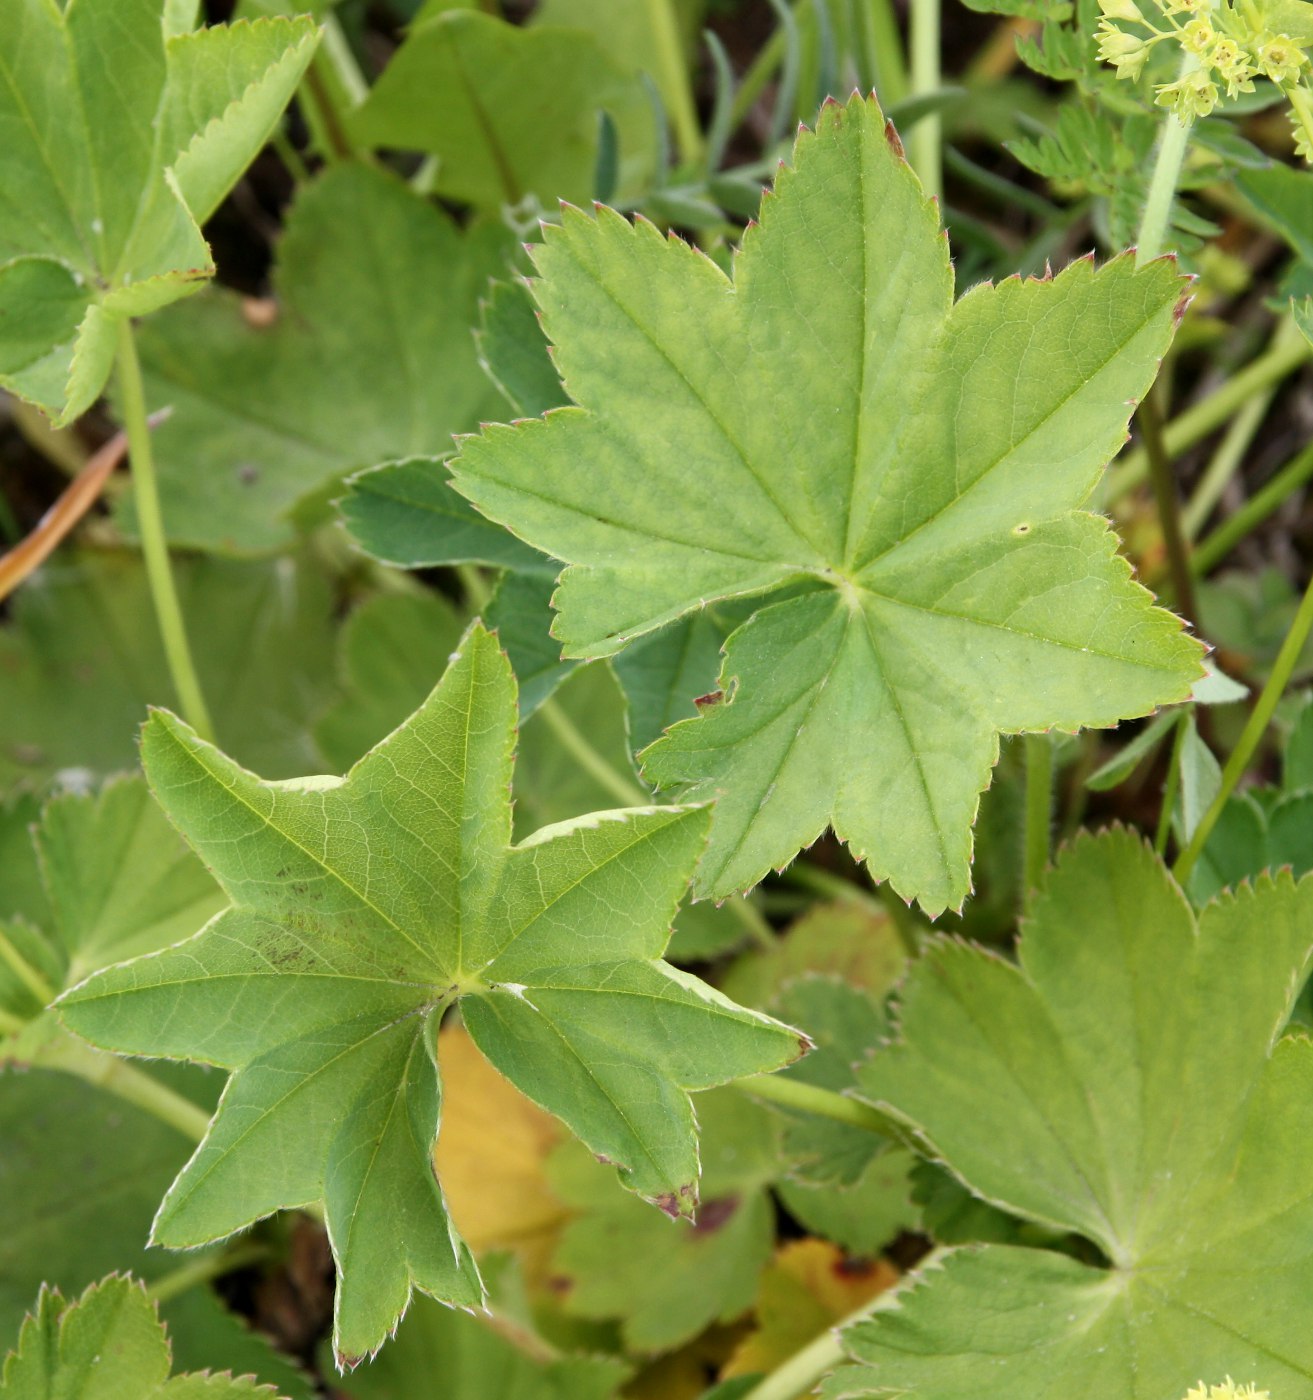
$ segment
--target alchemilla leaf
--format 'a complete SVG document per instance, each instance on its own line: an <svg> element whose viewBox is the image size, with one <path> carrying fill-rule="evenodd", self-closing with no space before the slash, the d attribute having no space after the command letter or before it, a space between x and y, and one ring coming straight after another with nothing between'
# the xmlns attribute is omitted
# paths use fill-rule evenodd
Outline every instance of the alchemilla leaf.
<svg viewBox="0 0 1313 1400"><path fill-rule="evenodd" d="M1185 698L1202 673L1200 647L1133 582L1106 521L1081 510L1168 346L1186 285L1171 261L1078 262L1056 277L975 287L955 303L948 248L937 218L872 100L827 107L745 237L732 281L695 249L603 208L595 219L571 209L534 254L542 277L533 286L572 406L466 441L453 481L479 508L552 557L565 560L555 630L569 656L601 656L717 598L764 594L761 608L727 641L719 704L675 727L646 753L645 776L692 799L718 797L709 850L698 875L701 894L726 895L751 885L832 826L879 878L936 913L968 893L972 821L1004 733L1100 726Z"/></svg>
<svg viewBox="0 0 1313 1400"><path fill-rule="evenodd" d="M1240 1376L1284 1400L1313 1398L1313 1333L1307 1323L1313 1289L1313 1187L1306 1156L1313 1125L1313 1041L1283 1031L1313 958L1313 881L1266 877L1208 906L1197 922L1178 886L1138 837L1121 831L1079 841L1056 866L1020 942L1019 965L957 942L939 941L916 967L902 995L899 1041L862 1070L860 1091L901 1119L976 1195L1023 1218L1082 1235L1101 1249L1106 1268L1051 1251L996 1244L945 1250L909 1279L890 1306L845 1334L849 1351L862 1365L832 1377L826 1395L958 1400L1007 1395L1029 1400L1096 1395L1102 1400L1170 1400L1204 1377Z"/></svg>
<svg viewBox="0 0 1313 1400"><path fill-rule="evenodd" d="M185 1248L227 1235L277 1209L322 1201L339 1272L334 1346L345 1365L380 1347L417 1287L446 1302L476 1307L484 1296L476 1265L451 1224L431 1158L441 1110L434 1041L441 1014L458 999L466 1028L486 1057L529 1097L564 1120L593 1151L616 1165L627 1185L673 1214L691 1214L697 1200L697 1142L689 1092L781 1065L800 1053L798 1033L735 1004L661 961L672 918L705 842L708 811L690 806L592 814L511 844L510 784L516 717L515 680L494 636L475 624L422 708L342 778L263 783L162 711L143 730L143 766L164 810L222 883L233 904L186 943L93 976L59 1001L69 1026L110 1050L216 1063L234 1072L204 1142L168 1193L153 1228L156 1243Z"/></svg>
<svg viewBox="0 0 1313 1400"><path fill-rule="evenodd" d="M186 296L215 271L200 227L263 144L311 58L318 35L310 19L271 19L175 33L170 5L155 0L8 0L0 8L0 145L5 157L5 184L0 194L0 384L65 422L89 407L104 386L114 356L117 323Z"/></svg>
<svg viewBox="0 0 1313 1400"><path fill-rule="evenodd" d="M17 1350L6 1358L0 1382L0 1395L10 1400L165 1400L276 1400L274 1388L261 1385L251 1377L198 1373L169 1378L171 1353L165 1330L143 1285L124 1277L112 1276L88 1288L77 1300L68 1303L57 1291L45 1289L21 1329Z"/></svg>

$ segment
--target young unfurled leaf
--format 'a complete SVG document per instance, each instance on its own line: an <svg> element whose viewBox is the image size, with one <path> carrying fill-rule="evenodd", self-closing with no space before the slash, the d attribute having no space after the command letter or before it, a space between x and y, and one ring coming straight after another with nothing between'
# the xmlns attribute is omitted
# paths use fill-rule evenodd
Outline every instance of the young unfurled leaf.
<svg viewBox="0 0 1313 1400"><path fill-rule="evenodd" d="M972 819L1004 733L1109 724L1185 697L1202 672L1199 646L1131 580L1106 521L1081 511L1167 346L1185 285L1171 262L1078 262L1056 278L976 287L955 304L947 242L873 101L826 108L745 239L732 281L696 250L602 209L595 220L571 210L535 254L542 277L534 288L567 390L578 406L468 440L453 467L455 483L480 509L553 557L569 561L558 592L556 632L569 656L602 656L716 598L766 593L762 607L729 638L720 686L724 698L647 750L645 776L691 797L718 796L710 846L699 873L699 891L722 896L752 885L831 825L880 878L933 913L961 902L969 887Z"/></svg>
<svg viewBox="0 0 1313 1400"><path fill-rule="evenodd" d="M6 183L0 202L0 384L36 404L60 422L71 420L92 404L110 373L118 322L186 296L215 271L200 228L264 142L312 56L318 33L310 19L273 19L191 32L171 32L169 7L160 0L81 0L61 6L46 0L8 0L0 9L1 129Z"/></svg>
<svg viewBox="0 0 1313 1400"><path fill-rule="evenodd" d="M483 1294L472 1256L451 1225L430 1158L441 1106L433 1040L443 1011L459 999L465 1025L480 1050L525 1094L560 1117L636 1191L676 1215L692 1214L697 1198L697 1148L689 1091L786 1063L800 1052L799 1035L660 962L674 911L705 840L708 812L687 807L596 814L546 829L512 847L510 788L516 709L514 679L494 637L475 624L434 692L414 716L341 778L266 783L243 770L169 714L157 711L143 732L143 765L166 812L218 877L234 904L185 944L98 974L60 999L68 1025L111 1050L217 1063L235 1071L205 1140L167 1195L153 1229L156 1243L183 1248L227 1235L276 1209L323 1201L339 1273L334 1348L344 1364L379 1348L416 1287L452 1303L475 1307Z"/></svg>
<svg viewBox="0 0 1313 1400"><path fill-rule="evenodd" d="M479 368L471 331L488 277L502 270L511 241L505 229L487 222L463 231L441 210L380 170L344 163L303 187L287 215L274 282L278 314L272 325L252 324L236 294L217 290L152 320L141 332L141 350L150 406L172 405L173 413L155 432L164 513L171 540L218 551L264 551L288 542L295 508L326 493L347 473L404 454L446 452L453 432L469 431L485 416L502 413L501 397ZM474 513L450 493L468 517Z"/></svg>
<svg viewBox="0 0 1313 1400"><path fill-rule="evenodd" d="M978 1400L982 1396L1093 1396L1113 1400L1179 1395L1198 1375L1243 1376L1289 1400L1313 1397L1313 1340L1306 1301L1313 1293L1313 1199L1305 1148L1313 1128L1313 1042L1282 1033L1313 956L1313 880L1264 879L1207 907L1198 921L1165 870L1135 835L1115 832L1078 841L1055 868L1021 940L1019 966L967 945L940 941L914 970L902 994L900 1042L874 1058L862 1074L862 1092L899 1118L977 1195L1028 1220L1085 1236L1103 1251L1106 1268L1040 1249L995 1245L944 1250L901 1288L894 1305L847 1333L848 1350L863 1366L841 1371L828 1383L828 1396L905 1396L909 1400Z"/></svg>
<svg viewBox="0 0 1313 1400"><path fill-rule="evenodd" d="M89 1287L75 1302L67 1303L56 1290L44 1290L20 1332L18 1349L5 1359L0 1394L11 1400L176 1400L239 1400L254 1397L275 1400L274 1389L259 1385L253 1378L199 1373L170 1378L171 1352L166 1333L143 1286L128 1278L113 1276Z"/></svg>

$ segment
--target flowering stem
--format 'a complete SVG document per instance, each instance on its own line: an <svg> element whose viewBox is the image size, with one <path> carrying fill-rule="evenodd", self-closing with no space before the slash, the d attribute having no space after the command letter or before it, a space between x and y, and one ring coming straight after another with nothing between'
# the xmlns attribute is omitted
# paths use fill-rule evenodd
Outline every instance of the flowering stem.
<svg viewBox="0 0 1313 1400"><path fill-rule="evenodd" d="M1164 120L1152 177L1137 236L1137 265L1141 266L1165 252L1171 211L1189 142L1191 124L1184 123L1174 112L1168 112Z"/></svg>

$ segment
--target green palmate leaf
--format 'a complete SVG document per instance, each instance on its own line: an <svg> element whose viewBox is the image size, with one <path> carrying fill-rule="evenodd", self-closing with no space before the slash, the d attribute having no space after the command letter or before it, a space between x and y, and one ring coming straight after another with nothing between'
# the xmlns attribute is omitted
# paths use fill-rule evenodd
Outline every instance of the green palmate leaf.
<svg viewBox="0 0 1313 1400"><path fill-rule="evenodd" d="M0 673L3 677L4 734L0 739L0 783L43 782L63 772L79 778L137 767L136 733L150 703L169 704L175 696L156 626L145 569L135 553L105 552L63 558L44 567L17 595L9 623L0 630ZM317 763L308 725L331 693L333 656L329 586L322 572L288 558L256 563L191 557L174 563L182 610L196 645L197 670L219 720L219 736L241 759L282 777Z"/></svg>
<svg viewBox="0 0 1313 1400"><path fill-rule="evenodd" d="M194 1374L170 1378L171 1352L166 1333L143 1286L127 1278L111 1277L88 1288L76 1301L68 1304L56 1290L44 1290L21 1331L17 1350L5 1360L0 1392L10 1400L162 1400L239 1400L239 1396L275 1398L275 1391L248 1377L235 1379L229 1375Z"/></svg>
<svg viewBox="0 0 1313 1400"><path fill-rule="evenodd" d="M629 1373L629 1367L617 1358L572 1357L546 1362L532 1358L479 1319L420 1298L406 1315L395 1340L381 1355L336 1388L349 1400L433 1400L439 1384L442 1400L610 1400Z"/></svg>
<svg viewBox="0 0 1313 1400"><path fill-rule="evenodd" d="M873 101L828 107L747 236L732 281L695 250L603 209L595 220L567 210L563 228L546 230L535 291L567 390L578 406L467 441L453 467L455 485L486 514L570 566L561 577L556 630L568 656L601 656L718 598L778 591L729 640L720 685L725 702L676 727L646 754L648 779L718 804L698 890L719 896L750 886L831 825L880 878L933 913L960 903L969 888L970 826L1003 733L1109 724L1185 697L1202 671L1199 646L1132 581L1105 520L1080 512L1170 340L1184 285L1171 262L1076 263L1055 279L976 287L954 305L947 242Z"/></svg>
<svg viewBox="0 0 1313 1400"><path fill-rule="evenodd" d="M509 793L516 709L514 679L495 639L475 624L434 692L414 716L342 778L267 784L239 767L168 714L156 713L143 732L143 764L165 810L221 881L234 906L177 948L103 972L61 998L68 1025L110 1049L217 1063L235 1071L204 1143L170 1190L153 1228L156 1243L184 1248L226 1235L280 1207L323 1201L339 1272L334 1348L344 1364L380 1347L416 1287L448 1302L477 1306L483 1293L471 1254L452 1228L430 1158L441 1106L433 1042L443 1010L459 999L466 1028L487 1058L527 1095L562 1118L595 1152L618 1166L627 1185L677 1216L692 1213L698 1196L696 1136L688 1092L789 1061L801 1048L797 1032L736 1005L660 961L675 908L706 836L707 812L696 808L641 809L582 817L511 846Z"/></svg>
<svg viewBox="0 0 1313 1400"><path fill-rule="evenodd" d="M620 155L619 192L625 198L640 192L652 171L655 149L651 104L639 74L618 68L592 36L579 30L542 25L524 29L484 14L457 11L420 17L365 102L351 116L351 129L358 140L395 149L430 152L441 160L435 176L435 191L488 210L519 202L529 194L548 204L560 198L582 200L591 197L597 157L598 111L608 112L618 131Z"/></svg>
<svg viewBox="0 0 1313 1400"><path fill-rule="evenodd" d="M470 430L484 417L502 414L500 396L479 368L472 333L486 279L503 268L510 235L498 226L482 223L463 233L446 214L393 177L364 166L340 165L301 189L286 221L274 281L278 313L273 325L251 324L241 298L227 292L210 293L151 321L140 337L151 407L172 405L172 416L154 432L166 526L172 540L214 550L266 551L290 539L292 512L308 497L327 495L347 473L399 455L447 451L453 432Z"/></svg>
<svg viewBox="0 0 1313 1400"><path fill-rule="evenodd" d="M189 934L223 905L223 896L199 860L180 841L138 777L110 782L98 796L65 794L48 801L31 833L39 863L49 921L44 932L13 916L0 923L0 1014L23 1023L38 1018L58 991L112 962L168 946ZM0 1064L12 1053L25 1058L36 1050L25 1043L5 1048L0 1026ZM7 880L0 888L0 916L9 913Z"/></svg>
<svg viewBox="0 0 1313 1400"><path fill-rule="evenodd" d="M61 795L46 803L34 836L59 943L70 959L68 978L70 983L109 963L163 948L189 935L223 905L223 896L202 864L177 838L139 777L110 781L97 796Z"/></svg>
<svg viewBox="0 0 1313 1400"><path fill-rule="evenodd" d="M1115 832L1079 840L1054 869L1021 940L1019 967L966 944L939 942L915 969L902 994L900 1043L874 1058L862 1073L862 1092L902 1120L977 1195L1030 1221L1082 1235L1103 1251L1107 1268L1043 1250L991 1245L945 1252L911 1278L892 1306L847 1333L848 1350L864 1365L833 1377L826 1394L969 1400L992 1395L1147 1400L1181 1396L1199 1376L1236 1376L1286 1400L1313 1397L1313 1344L1305 1303L1313 1287L1313 1193L1302 1148L1313 1128L1313 1043L1281 1034L1313 956L1313 881L1266 880L1209 906L1198 921L1161 864L1135 835Z"/></svg>
<svg viewBox="0 0 1313 1400"><path fill-rule="evenodd" d="M164 0L79 0L62 7L49 0L10 0L0 11L0 308L0 383L64 422L88 408L104 386L113 359L116 320L156 309L193 291L214 269L200 227L264 142L312 56L318 34L309 19L280 19L191 32L174 32Z"/></svg>

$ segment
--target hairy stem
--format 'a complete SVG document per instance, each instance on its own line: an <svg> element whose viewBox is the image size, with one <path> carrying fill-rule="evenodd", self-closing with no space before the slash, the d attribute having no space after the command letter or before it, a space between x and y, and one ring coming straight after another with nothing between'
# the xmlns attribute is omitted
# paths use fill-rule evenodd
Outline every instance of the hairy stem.
<svg viewBox="0 0 1313 1400"><path fill-rule="evenodd" d="M906 1139L906 1131L874 1107L855 1098L813 1085L798 1079L775 1074L751 1075L731 1082L733 1088L745 1094L774 1104L840 1122L900 1141Z"/></svg>
<svg viewBox="0 0 1313 1400"><path fill-rule="evenodd" d="M1163 120L1152 177L1140 221L1136 243L1138 266L1161 255L1166 249L1171 211L1189 143L1191 127L1170 110ZM1182 73L1198 64L1198 59L1193 55L1188 55Z"/></svg>
<svg viewBox="0 0 1313 1400"><path fill-rule="evenodd" d="M911 71L911 96L926 97L941 87L941 21L940 0L911 0L910 27ZM910 161L928 195L942 198L942 120L937 112L922 116L910 133L909 144Z"/></svg>
<svg viewBox="0 0 1313 1400"><path fill-rule="evenodd" d="M203 739L213 741L214 731L193 661L172 572L160 505L141 370L131 321L125 317L119 324L116 368L135 495L140 536L148 581L170 675L184 718Z"/></svg>
<svg viewBox="0 0 1313 1400"><path fill-rule="evenodd" d="M1219 790L1173 867L1173 874L1180 885L1185 885L1227 801L1235 790L1265 733L1278 704L1289 682L1313 626L1313 579L1311 579L1267 681L1234 749L1223 769Z"/></svg>
<svg viewBox="0 0 1313 1400"><path fill-rule="evenodd" d="M165 1123L190 1140L200 1143L209 1127L210 1114L140 1069L128 1060L108 1052L98 1051L65 1032L43 1046L37 1061L39 1067L55 1069L72 1074L133 1104Z"/></svg>

